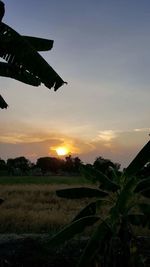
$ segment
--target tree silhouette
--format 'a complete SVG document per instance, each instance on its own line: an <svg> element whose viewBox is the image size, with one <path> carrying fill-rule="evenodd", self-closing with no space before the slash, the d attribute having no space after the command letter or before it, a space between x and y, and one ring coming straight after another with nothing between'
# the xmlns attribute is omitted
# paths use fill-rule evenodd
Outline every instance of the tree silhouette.
<svg viewBox="0 0 150 267"><path fill-rule="evenodd" d="M6 169L6 164L4 160L0 158L0 171L2 171Z"/></svg>
<svg viewBox="0 0 150 267"><path fill-rule="evenodd" d="M48 172L52 172L56 173L60 170L62 170L64 163L65 162L61 159L53 157L40 157L42 158L38 158L37 161L36 166L41 169L42 173L45 174Z"/></svg>
<svg viewBox="0 0 150 267"><path fill-rule="evenodd" d="M110 160L108 159L104 159L104 158L100 156L98 157L97 157L93 164L94 168L100 171L106 175L110 178L111 178L112 169L113 169L117 172L118 172L120 168L120 164L118 163L114 163Z"/></svg>
<svg viewBox="0 0 150 267"><path fill-rule="evenodd" d="M31 163L28 159L23 156L15 158L14 159L10 158L7 161L7 169L9 174L16 174L16 170L17 171L19 172L20 175L20 173L24 175L25 173L26 175L29 170L31 165Z"/></svg>
<svg viewBox="0 0 150 267"><path fill-rule="evenodd" d="M7 62L0 62L0 76L12 78L33 86L38 86L42 83L50 89L54 87L54 92L65 83L59 75L55 71L43 58L37 51L46 51L50 50L53 46L53 41L41 38L31 37L27 36L23 36L18 33L8 25L2 22L3 17L5 12L4 3L0 0L0 57L4 59ZM7 103L0 100L0 108L7 108Z"/></svg>

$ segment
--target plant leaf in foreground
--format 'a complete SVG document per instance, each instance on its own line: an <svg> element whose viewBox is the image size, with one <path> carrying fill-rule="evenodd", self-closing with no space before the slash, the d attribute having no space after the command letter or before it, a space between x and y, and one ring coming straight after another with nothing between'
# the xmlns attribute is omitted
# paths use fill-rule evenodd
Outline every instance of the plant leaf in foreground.
<svg viewBox="0 0 150 267"><path fill-rule="evenodd" d="M65 198L74 199L83 198L90 197L88 198L97 197L102 198L108 196L108 193L104 191L98 189L85 187L81 187L79 188L71 188L59 190L56 191L57 196Z"/></svg>
<svg viewBox="0 0 150 267"><path fill-rule="evenodd" d="M142 149L133 160L126 169L125 172L125 174L130 176L137 174L137 173L150 159L150 140Z"/></svg>
<svg viewBox="0 0 150 267"><path fill-rule="evenodd" d="M61 244L65 242L66 241L70 240L72 238L77 234L81 233L87 227L92 225L97 222L100 218L101 217L95 216L87 216L71 223L64 228L50 239L49 242L51 246L56 246Z"/></svg>

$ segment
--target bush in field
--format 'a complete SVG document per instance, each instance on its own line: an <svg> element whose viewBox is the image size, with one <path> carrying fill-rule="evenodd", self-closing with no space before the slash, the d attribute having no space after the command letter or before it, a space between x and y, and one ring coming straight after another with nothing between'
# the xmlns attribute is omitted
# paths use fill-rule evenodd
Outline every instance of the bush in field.
<svg viewBox="0 0 150 267"><path fill-rule="evenodd" d="M89 197L96 199L83 209L79 213L68 226L63 229L52 238L50 242L52 246L60 244L70 239L77 234L81 232L88 226L93 225L93 233L87 244L79 262L78 267L91 266L90 263L95 263L95 266L108 267L131 267L144 266L144 262L138 251L136 239L132 229L133 225L150 228L150 206L149 202L150 194L150 177L145 179L139 179L137 175L138 171L150 160L150 140L139 153L136 157L121 175L116 175L116 172L112 168L112 179L110 180L108 176L90 166L86 166L82 168L84 175L98 185L98 188L85 188L87 187L58 190L56 192L59 197L72 198L70 199ZM103 207L107 207L107 211L105 216L101 215Z"/></svg>

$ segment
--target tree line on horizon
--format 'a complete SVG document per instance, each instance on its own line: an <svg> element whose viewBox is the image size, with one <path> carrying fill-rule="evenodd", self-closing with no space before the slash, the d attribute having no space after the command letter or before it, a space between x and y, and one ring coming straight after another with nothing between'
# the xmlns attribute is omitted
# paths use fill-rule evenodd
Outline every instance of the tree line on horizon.
<svg viewBox="0 0 150 267"><path fill-rule="evenodd" d="M72 157L70 154L63 159L54 157L41 157L37 159L36 163L31 162L30 160L23 156L18 157L14 158L8 158L5 162L5 160L0 158L0 176L9 175L15 176L19 175L23 176L24 175L48 175L52 174L59 175L80 175L82 166L88 165L98 170L104 174L111 178L112 174L114 171L119 174L120 173L121 174L122 173L120 169L121 165L119 163L115 163L110 160L111 159L106 159L100 156L96 158L93 164L89 163L87 164L82 162L82 160L78 157ZM139 175L142 177L146 177L150 176L150 161L140 170Z"/></svg>
<svg viewBox="0 0 150 267"><path fill-rule="evenodd" d="M104 158L100 156L96 158L93 164L84 164L80 158L78 157L72 157L70 154L63 159L54 157L41 157L37 159L36 163L31 162L30 160L23 156L18 157L14 158L8 158L5 162L5 160L0 158L0 174L2 175L6 174L7 175L27 175L31 174L38 175L46 175L51 173L54 174L75 174L79 175L81 166L86 165L90 165L104 173L108 175L111 169L115 169L113 170L118 171L120 170L120 164L118 163L114 163L110 160L108 159L104 159Z"/></svg>

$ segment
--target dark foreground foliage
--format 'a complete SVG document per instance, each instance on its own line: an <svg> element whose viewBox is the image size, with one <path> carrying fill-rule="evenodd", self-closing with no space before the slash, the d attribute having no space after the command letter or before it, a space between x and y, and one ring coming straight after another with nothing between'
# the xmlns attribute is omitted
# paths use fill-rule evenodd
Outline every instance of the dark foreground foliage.
<svg viewBox="0 0 150 267"><path fill-rule="evenodd" d="M77 234L82 232L88 225L93 225L93 233L77 265L79 267L90 267L90 265L96 261L97 266L104 267L142 267L146 266L146 261L138 251L137 238L134 233L133 228L135 226L146 227L150 229L150 177L139 179L138 172L149 162L150 156L150 140L142 149L122 174L116 172L112 167L112 172L111 179L105 174L90 166L83 166L82 171L87 178L97 185L97 189L83 187L81 188L77 188L58 190L56 192L59 197L68 198L93 198L95 195L95 200L79 212L70 224L51 238L51 245L56 247L62 243L72 238ZM101 208L109 204L107 213L104 217Z"/></svg>
<svg viewBox="0 0 150 267"><path fill-rule="evenodd" d="M75 267L77 263L78 259L81 255L88 240L73 240L69 243L67 243L59 248L50 248L47 244L47 239L49 237L45 235L41 236L14 236L10 237L6 236L8 238L0 238L0 267L31 267L29 266L36 267ZM146 238L141 238L141 236L138 240L138 248L142 253L143 257L147 257L146 267L150 267L150 250L149 252L150 244L150 239ZM94 267L94 265L89 266Z"/></svg>

